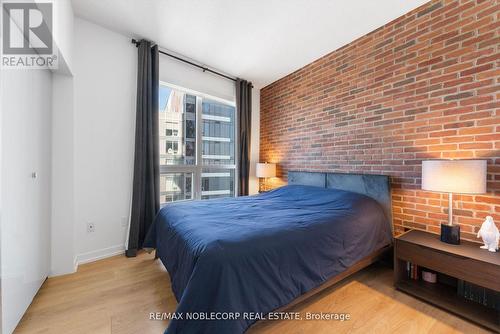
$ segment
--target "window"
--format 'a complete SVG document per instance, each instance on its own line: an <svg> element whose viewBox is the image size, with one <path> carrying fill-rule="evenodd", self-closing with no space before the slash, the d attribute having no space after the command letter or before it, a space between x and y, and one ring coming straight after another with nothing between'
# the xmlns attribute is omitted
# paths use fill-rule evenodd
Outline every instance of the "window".
<svg viewBox="0 0 500 334"><path fill-rule="evenodd" d="M205 199L235 196L236 192L236 147L235 143L236 125L235 103L198 93L194 93L181 88L160 83L159 119L160 135L160 177L161 203L192 199Z"/></svg>
<svg viewBox="0 0 500 334"><path fill-rule="evenodd" d="M166 153L172 155L176 155L178 152L178 144L180 144L176 141L171 141L167 140L166 143Z"/></svg>
<svg viewBox="0 0 500 334"><path fill-rule="evenodd" d="M192 199L192 183L193 173L161 173L160 178L160 189L161 199L162 203L170 202L174 201Z"/></svg>
<svg viewBox="0 0 500 334"><path fill-rule="evenodd" d="M166 136L172 136L177 137L178 135L178 123L176 122L166 121L166 125L165 123L166 129Z"/></svg>

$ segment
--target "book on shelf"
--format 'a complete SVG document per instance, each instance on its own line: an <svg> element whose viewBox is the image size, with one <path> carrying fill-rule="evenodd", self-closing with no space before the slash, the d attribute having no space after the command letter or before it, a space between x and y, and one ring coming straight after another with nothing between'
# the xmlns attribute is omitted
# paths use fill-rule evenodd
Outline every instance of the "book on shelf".
<svg viewBox="0 0 500 334"><path fill-rule="evenodd" d="M417 265L408 261L406 264L407 266L407 278L417 280L419 279L420 267Z"/></svg>
<svg viewBox="0 0 500 334"><path fill-rule="evenodd" d="M500 293L468 282L463 280L459 279L457 283L457 294L462 297L466 299L500 311Z"/></svg>

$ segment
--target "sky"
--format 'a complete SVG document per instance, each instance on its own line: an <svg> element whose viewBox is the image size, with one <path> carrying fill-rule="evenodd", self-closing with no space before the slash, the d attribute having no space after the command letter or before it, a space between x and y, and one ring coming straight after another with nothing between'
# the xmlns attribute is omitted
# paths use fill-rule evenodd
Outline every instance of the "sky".
<svg viewBox="0 0 500 334"><path fill-rule="evenodd" d="M159 92L159 110L162 111L164 110L169 98L171 90L169 87L160 85Z"/></svg>

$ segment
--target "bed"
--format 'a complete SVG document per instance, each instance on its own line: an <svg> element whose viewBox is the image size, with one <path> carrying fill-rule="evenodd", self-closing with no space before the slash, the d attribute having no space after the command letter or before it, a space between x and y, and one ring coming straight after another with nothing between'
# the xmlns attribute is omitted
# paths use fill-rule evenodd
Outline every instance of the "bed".
<svg viewBox="0 0 500 334"><path fill-rule="evenodd" d="M165 333L243 333L247 328L273 310L280 310L372 263L392 244L390 194L388 176L328 173L288 172L288 185L269 192L253 196L197 201L178 202L166 205L158 214L145 240L144 247L156 248L157 254L170 274L173 292L178 302L176 313Z"/></svg>

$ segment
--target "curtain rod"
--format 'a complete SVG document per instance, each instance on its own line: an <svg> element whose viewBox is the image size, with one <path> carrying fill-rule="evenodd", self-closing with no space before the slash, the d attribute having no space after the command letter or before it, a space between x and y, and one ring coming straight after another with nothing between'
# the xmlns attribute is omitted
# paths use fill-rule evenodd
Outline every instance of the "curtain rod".
<svg viewBox="0 0 500 334"><path fill-rule="evenodd" d="M195 63L179 57L161 50L157 51L164 55L168 56L177 60L188 64L201 69L205 72L209 72L214 74L225 78L232 81L236 82L237 79L233 78L229 76L216 71L212 70L209 68L200 65ZM140 42L132 38L131 42L132 42L137 48ZM253 85L250 86L253 88Z"/></svg>

